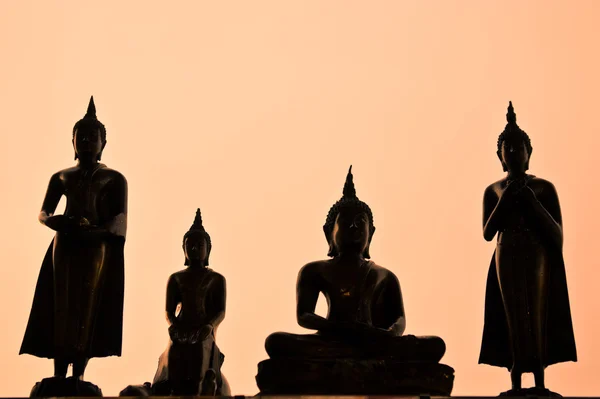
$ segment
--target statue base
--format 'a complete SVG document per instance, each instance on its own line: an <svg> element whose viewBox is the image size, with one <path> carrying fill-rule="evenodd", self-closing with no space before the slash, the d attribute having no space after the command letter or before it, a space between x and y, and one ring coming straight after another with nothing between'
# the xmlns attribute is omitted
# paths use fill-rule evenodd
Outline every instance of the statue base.
<svg viewBox="0 0 600 399"><path fill-rule="evenodd" d="M63 377L50 377L36 383L32 389L29 397L103 397L102 392L99 387L89 382L76 379L72 377L65 378Z"/></svg>
<svg viewBox="0 0 600 399"><path fill-rule="evenodd" d="M454 380L454 369L446 365L438 363L404 362L386 359L361 360L349 359L324 360L320 359L282 359L265 360L258 364L257 384L261 395L417 395L424 394L444 396L450 396Z"/></svg>
<svg viewBox="0 0 600 399"><path fill-rule="evenodd" d="M559 394L546 389L537 388L533 387L534 388L516 389L512 389L508 391L501 393L498 397L549 397L560 398L563 396Z"/></svg>

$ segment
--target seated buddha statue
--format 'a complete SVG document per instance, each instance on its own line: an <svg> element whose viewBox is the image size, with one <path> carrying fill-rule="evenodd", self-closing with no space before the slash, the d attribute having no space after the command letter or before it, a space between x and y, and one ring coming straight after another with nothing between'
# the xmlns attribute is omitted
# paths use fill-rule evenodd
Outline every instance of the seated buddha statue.
<svg viewBox="0 0 600 399"><path fill-rule="evenodd" d="M440 337L404 335L406 323L403 301L399 282L394 273L370 260L369 248L375 229L372 212L369 206L357 198L350 167L344 187L342 198L331 207L323 229L329 246L329 259L308 263L300 270L296 286L297 300L296 312L298 324L306 329L317 330L315 334L302 335L279 332L270 335L266 340L265 347L270 359L260 364L257 379L261 393L294 394L367 394L410 393L409 382L405 385L405 389L378 386L366 392L350 388L357 378L339 379L340 376L326 376L327 372L315 372L320 364L325 366L328 362L339 365L345 361L354 368L375 362L390 370L410 364L418 368L425 364L438 364L445 352L445 343ZM314 313L320 292L326 298L328 309L327 317L322 317ZM297 365L290 372L296 382L284 386L283 369L293 364ZM450 393L453 378L449 367L441 373L446 376L450 388L441 389L439 393ZM303 380L301 370L304 366L310 376ZM360 378L369 378L369 365ZM418 393L426 392L427 387L414 387Z"/></svg>

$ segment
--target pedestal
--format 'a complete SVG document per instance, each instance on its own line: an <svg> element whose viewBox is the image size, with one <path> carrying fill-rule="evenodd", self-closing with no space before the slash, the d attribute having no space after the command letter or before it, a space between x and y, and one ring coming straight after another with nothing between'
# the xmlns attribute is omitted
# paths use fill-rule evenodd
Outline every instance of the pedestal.
<svg viewBox="0 0 600 399"><path fill-rule="evenodd" d="M451 395L454 379L454 370L449 366L437 363L403 362L385 359L365 360L339 359L333 360L311 359L270 359L259 363L256 381L262 395L416 395L425 394L447 396Z"/></svg>
<svg viewBox="0 0 600 399"><path fill-rule="evenodd" d="M99 387L89 382L76 379L72 377L65 378L61 377L48 377L35 384L30 393L30 397L103 397L102 392Z"/></svg>

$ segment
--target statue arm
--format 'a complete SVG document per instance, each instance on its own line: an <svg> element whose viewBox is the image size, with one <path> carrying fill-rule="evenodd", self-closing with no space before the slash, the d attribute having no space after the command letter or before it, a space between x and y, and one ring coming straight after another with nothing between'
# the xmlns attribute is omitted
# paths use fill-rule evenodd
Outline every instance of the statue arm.
<svg viewBox="0 0 600 399"><path fill-rule="evenodd" d="M62 183L59 172L52 176L49 183L38 219L42 224L46 225L47 220L52 217L58 205L63 194L63 188Z"/></svg>
<svg viewBox="0 0 600 399"><path fill-rule="evenodd" d="M123 175L118 174L117 178L115 178L113 190L114 206L113 210L114 218L112 219L104 226L108 233L125 238L126 234L127 226L128 196L128 186L127 181Z"/></svg>
<svg viewBox="0 0 600 399"><path fill-rule="evenodd" d="M181 298L175 276L171 276L168 281L167 285L166 302L166 318L169 325L170 326L176 323L176 315L177 307L181 301Z"/></svg>
<svg viewBox="0 0 600 399"><path fill-rule="evenodd" d="M545 185L539 199L530 187L526 188L526 193L531 210L531 215L538 221L541 231L547 234L550 240L560 249L562 249L563 243L562 218L558 195L553 184L545 181Z"/></svg>
<svg viewBox="0 0 600 399"><path fill-rule="evenodd" d="M81 226L84 233L99 236L103 236L110 235L125 238L127 227L127 200L128 188L126 179L121 175L119 173L113 182L112 192L110 197L111 205L111 214L114 215L110 220L102 225L96 226Z"/></svg>
<svg viewBox="0 0 600 399"><path fill-rule="evenodd" d="M503 216L503 202L497 198L497 194L493 190L492 185L486 189L484 194L483 209L483 234L486 241L491 241L499 230L501 226L501 220Z"/></svg>
<svg viewBox="0 0 600 399"><path fill-rule="evenodd" d="M309 329L321 331L331 329L333 323L326 319L316 314L315 311L320 290L315 285L314 265L309 264L303 267L299 273L296 290L297 294L297 321L300 326Z"/></svg>
<svg viewBox="0 0 600 399"><path fill-rule="evenodd" d="M397 336L403 335L406 327L406 320L401 289L397 277L391 272L387 285L387 292L384 307L388 313L386 316L392 324L388 327L388 331Z"/></svg>
<svg viewBox="0 0 600 399"><path fill-rule="evenodd" d="M226 312L226 282L225 278L218 274L215 280L212 285L212 303L214 307L211 317L208 321L207 324L211 326L213 330L217 328L220 323L224 320Z"/></svg>

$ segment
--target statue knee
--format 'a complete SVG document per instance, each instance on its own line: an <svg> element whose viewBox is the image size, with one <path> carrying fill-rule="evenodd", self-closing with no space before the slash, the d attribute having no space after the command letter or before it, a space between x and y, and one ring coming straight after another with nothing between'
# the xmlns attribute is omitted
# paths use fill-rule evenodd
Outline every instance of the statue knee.
<svg viewBox="0 0 600 399"><path fill-rule="evenodd" d="M277 352L277 350L281 345L281 337L282 333L274 333L270 335L269 335L265 341L265 347L266 351L270 356L274 351Z"/></svg>

